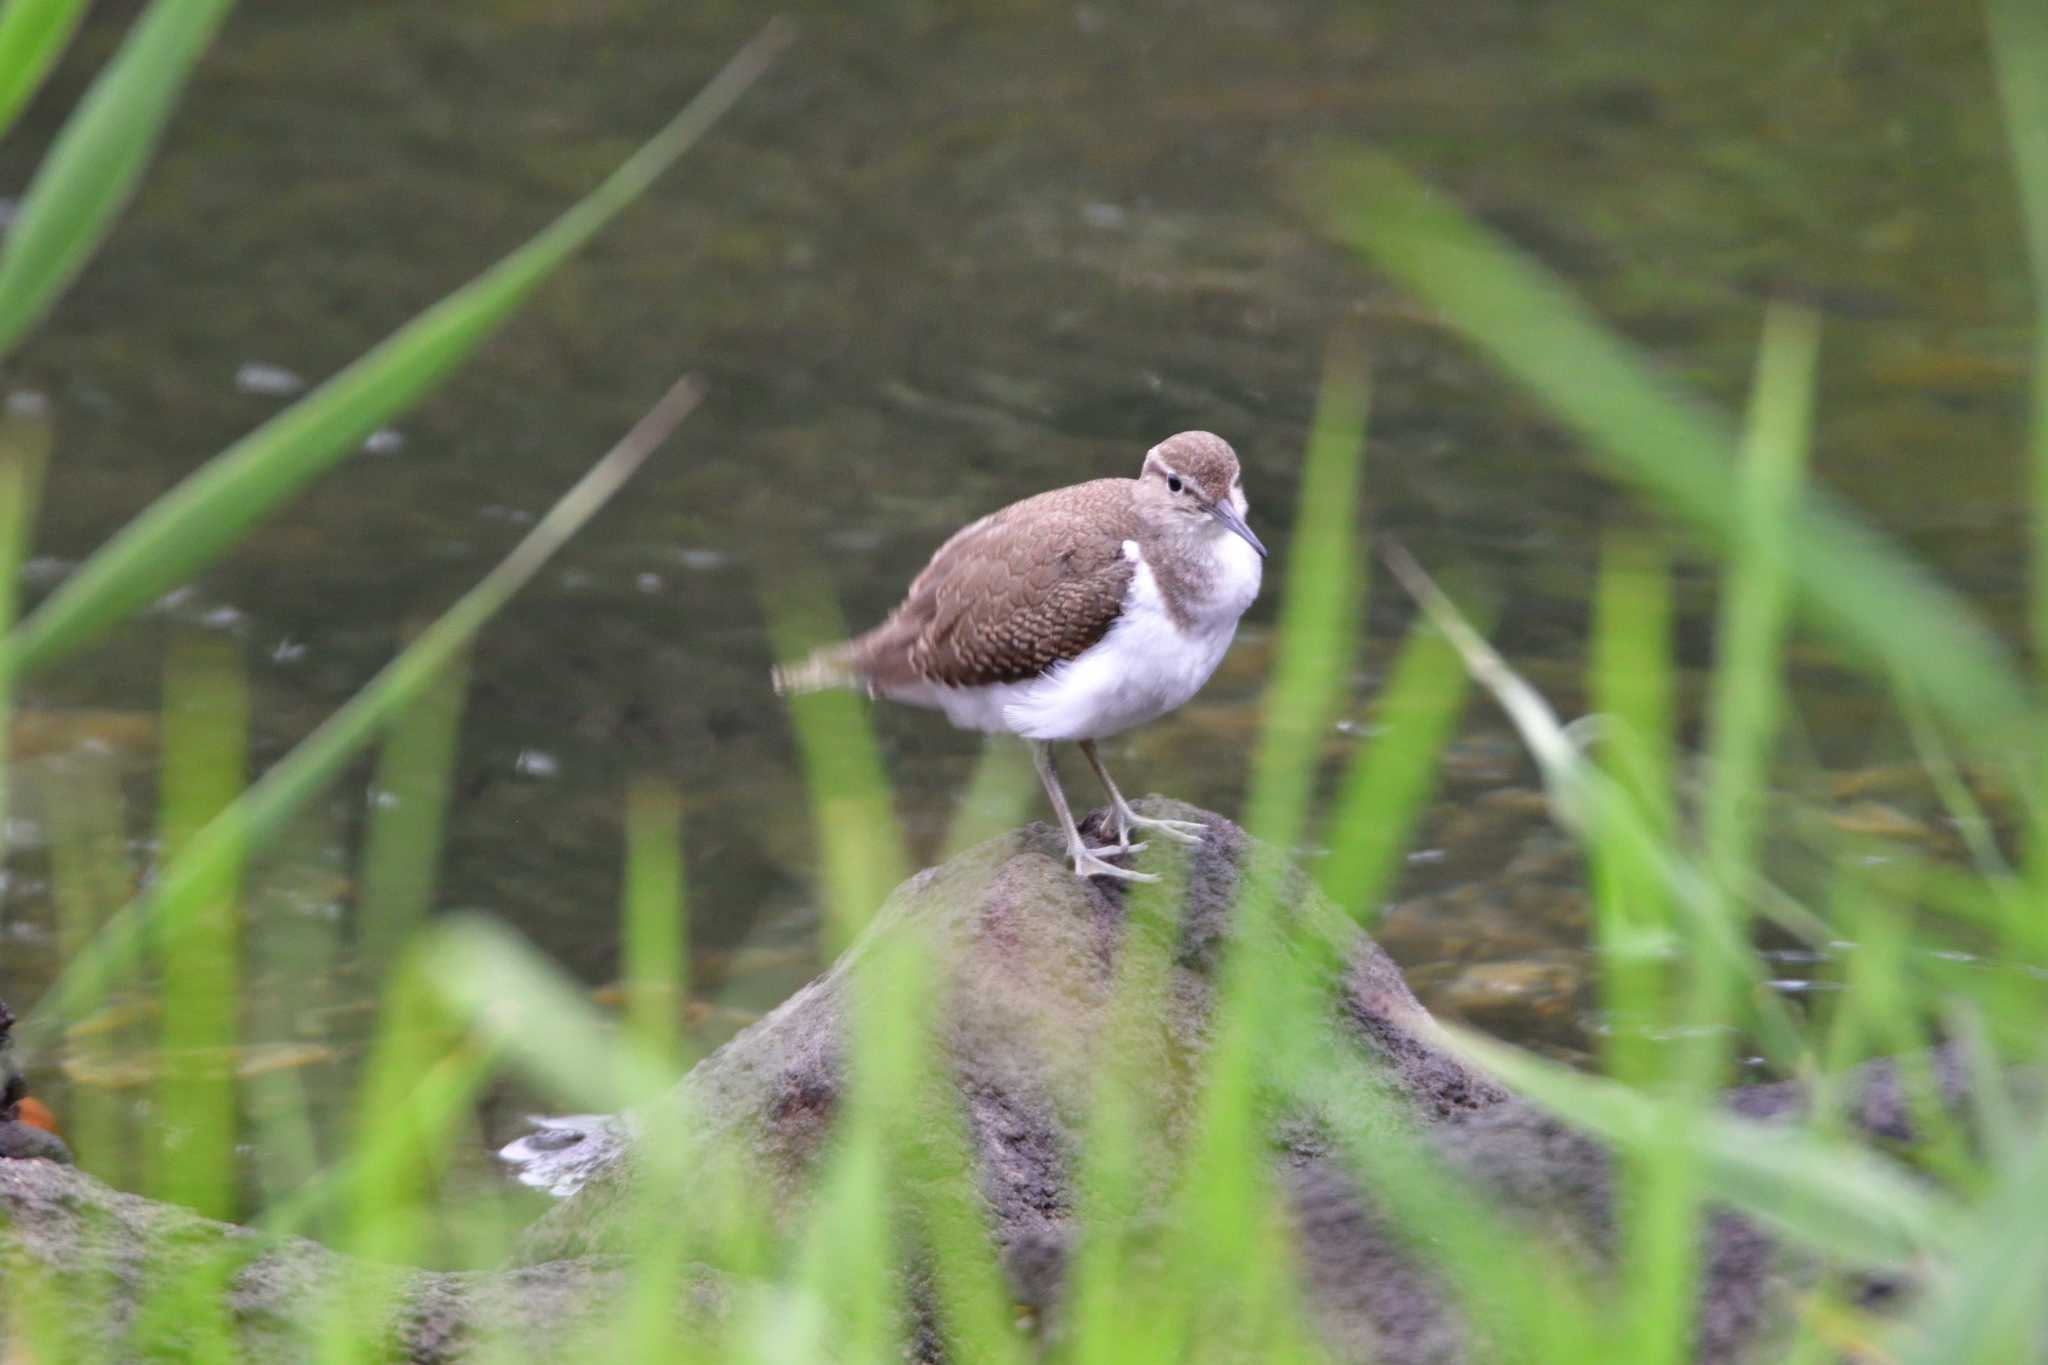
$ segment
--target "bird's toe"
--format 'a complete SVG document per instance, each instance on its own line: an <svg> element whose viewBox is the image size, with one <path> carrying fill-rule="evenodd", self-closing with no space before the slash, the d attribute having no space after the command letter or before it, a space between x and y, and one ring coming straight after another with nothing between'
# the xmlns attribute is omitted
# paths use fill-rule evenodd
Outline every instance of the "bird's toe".
<svg viewBox="0 0 2048 1365"><path fill-rule="evenodd" d="M1207 831L1207 825L1197 822L1138 816L1134 816L1132 823L1144 829L1156 830L1167 837L1184 844L1195 845L1202 843Z"/></svg>
<svg viewBox="0 0 2048 1365"><path fill-rule="evenodd" d="M1083 850L1074 856L1074 868L1076 875L1087 878L1100 876L1135 882L1155 882L1159 880L1157 875L1120 867L1105 860L1092 851Z"/></svg>

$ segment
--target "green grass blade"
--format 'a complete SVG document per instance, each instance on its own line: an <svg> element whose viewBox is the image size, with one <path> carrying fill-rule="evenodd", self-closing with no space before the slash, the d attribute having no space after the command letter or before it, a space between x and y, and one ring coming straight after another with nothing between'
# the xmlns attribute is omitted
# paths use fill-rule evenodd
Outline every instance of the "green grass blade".
<svg viewBox="0 0 2048 1365"><path fill-rule="evenodd" d="M1469 677L1457 652L1440 633L1419 625L1403 646L1373 711L1378 732L1354 760L1340 788L1325 840L1332 851L1317 873L1323 889L1355 920L1366 924L1376 918L1381 898L1392 885L1433 790L1442 749L1461 716L1469 694Z"/></svg>
<svg viewBox="0 0 2048 1365"><path fill-rule="evenodd" d="M1363 359L1353 338L1341 335L1332 342L1306 454L1277 630L1278 649L1262 710L1262 731L1244 823L1253 833L1288 850L1304 832L1319 758L1351 667L1358 620L1364 605L1364 567L1355 530L1367 416L1367 394Z"/></svg>
<svg viewBox="0 0 2048 1365"><path fill-rule="evenodd" d="M908 864L869 710L857 693L838 690L792 696L789 706L820 849L820 887L829 939L838 948L854 944L846 1012L847 1089L839 1108L832 1154L817 1179L818 1194L794 1255L795 1299L823 1312L746 1328L756 1359L810 1359L820 1352L816 1334L830 1322L833 1352L851 1360L894 1359L900 1352L904 1319L899 1268L907 1255L922 1252L932 1274L936 1328L951 1358L1008 1362L1024 1359L1011 1326L977 1188L964 1180L973 1165L963 1130L920 1126L925 1116L950 1110L952 1080L933 1046L934 1014L948 994L941 961L917 921L899 920L862 935ZM795 571L764 587L764 602L780 656L800 657L810 642L843 636L828 594L816 576Z"/></svg>
<svg viewBox="0 0 2048 1365"><path fill-rule="evenodd" d="M1607 470L1723 545L1733 539L1738 499L1733 483L1733 440L1723 421L1682 395L1596 320L1563 284L1389 161L1356 153L1322 160L1305 195L1330 234L1388 270L1585 436ZM1789 570L1820 623L1858 656L1902 671L1959 731L2008 748L2028 729L2029 702L2006 649L1967 602L1829 498L1810 490L1803 502Z"/></svg>
<svg viewBox="0 0 2048 1365"><path fill-rule="evenodd" d="M1991 57L2002 102L2016 178L2034 298L2035 332L2029 431L2031 574L2030 614L2037 673L2048 679L2048 10L2030 0L1995 0L1989 5ZM2027 877L2037 903L2048 887L2048 802L2036 802L2025 853ZM2039 926L2040 915L2031 913L2015 920L2008 948L2039 955L2048 936Z"/></svg>
<svg viewBox="0 0 2048 1365"><path fill-rule="evenodd" d="M1648 534L1633 530L1609 536L1597 590L1591 675L1605 768L1617 797L1639 812L1648 838L1643 845L1597 829L1588 848L1600 961L1600 1002L1609 1022L1602 1048L1604 1069L1622 1083L1647 1088L1665 1071L1659 1038L1669 1036L1678 929L1660 861L1647 849L1666 847L1677 833L1673 763L1675 742L1671 572L1663 547ZM1697 1290L1699 1167L1686 1143L1654 1142L1618 1161L1620 1256L1627 1358L1645 1365L1676 1365L1688 1352Z"/></svg>
<svg viewBox="0 0 2048 1365"><path fill-rule="evenodd" d="M449 1153L448 1141L488 1071L486 1052L467 1037L441 1001L438 974L422 957L410 956L391 971L379 1014L379 1027L366 1061L358 1095L353 1168L361 1176L349 1186L343 1249L377 1260L403 1263L421 1260L431 1237L431 1188Z"/></svg>
<svg viewBox="0 0 2048 1365"><path fill-rule="evenodd" d="M917 1147L927 1136L906 1130L905 1118L934 1110L918 1101L921 1089L945 1083L932 1058L932 1012L946 991L936 962L916 925L900 924L866 939L854 966L848 1017L847 1087L834 1135L836 1149L825 1166L797 1264L799 1289L830 1306L843 1331L843 1354L850 1360L895 1359L901 1346L902 1300L896 1270L906 1250L899 1242L899 1224L907 1213L928 1228L929 1183L916 1177ZM957 1295L972 1288L951 1275L951 1287Z"/></svg>
<svg viewBox="0 0 2048 1365"><path fill-rule="evenodd" d="M622 965L628 1030L646 1053L673 1068L681 1065L680 1023L687 984L687 919L682 842L682 797L670 783L645 777L632 785L626 800L626 863L624 879Z"/></svg>
<svg viewBox="0 0 2048 1365"><path fill-rule="evenodd" d="M1609 537L1597 589L1590 688L1601 724L1603 764L1618 794L1640 812L1652 846L1667 847L1677 832L1673 760L1676 737L1670 565L1660 545L1639 531ZM1658 1051L1647 1039L1668 1024L1668 965L1677 944L1671 901L1660 866L1626 841L1596 837L1590 850L1596 940L1602 955L1602 1005L1614 1024L1605 1043L1605 1070L1627 1084L1648 1084Z"/></svg>
<svg viewBox="0 0 2048 1365"><path fill-rule="evenodd" d="M97 78L38 167L0 250L0 357L7 356L81 270L132 193L166 124L180 90L232 5L232 0L156 0L135 24L115 56ZM21 16L19 39L18 56L47 65L78 16L55 13L62 5L42 5L38 16ZM17 72L18 99L27 97L40 72Z"/></svg>
<svg viewBox="0 0 2048 1365"><path fill-rule="evenodd" d="M586 994L504 926L471 915L437 920L422 937L410 968L430 993L433 1009L469 1029L474 1046L450 1051L431 1067L416 1072L393 1109L411 1115L416 1130L444 1131L459 1120L501 1056L567 1105L598 1112L620 1108L633 1096L654 1093L668 1073L634 1048L622 1048ZM336 1201L352 1206L363 1183L375 1184L414 1147L415 1137L390 1125L369 1124L346 1162L267 1210L261 1225L272 1233L299 1232Z"/></svg>
<svg viewBox="0 0 2048 1365"><path fill-rule="evenodd" d="M1956 1253L1940 1282L1917 1309L1903 1334L1905 1349L1897 1358L1915 1365L2001 1365L2009 1361L2039 1359L2033 1351L2013 1351L2011 1341L2018 1333L2039 1333L2040 1286L2048 1272L2048 1222L2040 1214L2048 1204L2048 1133L2037 1126L2026 1152L2007 1167L1963 1233Z"/></svg>
<svg viewBox="0 0 2048 1365"><path fill-rule="evenodd" d="M1991 56L2004 111L2035 298L2037 329L2032 387L2031 453L2032 623L2035 648L2048 658L2048 9L2034 0L1992 0L1989 6Z"/></svg>
<svg viewBox="0 0 2048 1365"><path fill-rule="evenodd" d="M43 1034L102 996L115 977L135 960L146 925L172 935L196 909L222 862L260 845L323 788L400 712L417 701L495 614L589 518L599 510L700 400L694 378L679 383L541 519L511 553L361 690L204 829L146 892L124 907L67 967L21 1030L29 1036Z"/></svg>
<svg viewBox="0 0 2048 1365"><path fill-rule="evenodd" d="M1734 912L1752 875L1777 735L1782 693L1780 653L1789 613L1787 570L1800 486L1805 472L1818 339L1817 319L1805 311L1777 307L1768 316L1741 476L1730 567L1725 581L1708 709L1709 784L1702 817L1708 874Z"/></svg>
<svg viewBox="0 0 2048 1365"><path fill-rule="evenodd" d="M48 811L50 881L55 920L55 944L59 960L68 960L90 942L108 916L132 896L135 871L128 854L130 824L119 771L111 755L98 755L77 763L51 785ZM140 1183L127 1158L134 1126L115 1093L104 1087L78 1087L64 1117L64 1126L80 1169L120 1186ZM108 1044L142 1046L129 1030L109 1029ZM56 1060L24 1056L21 1065L31 1074ZM16 1027L17 1043L31 1025ZM42 1051L32 1046L21 1052Z"/></svg>
<svg viewBox="0 0 2048 1365"><path fill-rule="evenodd" d="M1040 792L1027 745L1007 736L991 736L984 743L968 783L959 798L943 844L943 857L948 858L972 845L1004 833L1027 821Z"/></svg>
<svg viewBox="0 0 2048 1365"><path fill-rule="evenodd" d="M424 919L431 906L456 764L468 677L466 655L458 654L445 673L431 680L420 699L395 717L380 749L364 846L357 910L358 950L373 972L395 964L408 937Z"/></svg>
<svg viewBox="0 0 2048 1365"><path fill-rule="evenodd" d="M1109 1017L1099 1049L1102 1058L1076 1163L1075 1221L1081 1235L1069 1258L1069 1282L1061 1305L1066 1365L1121 1365L1158 1359L1132 1326L1148 1317L1147 1306L1167 1301L1172 1282L1139 1271L1138 1224L1144 1213L1146 1151L1164 1125L1150 1071L1156 1056L1149 1043L1173 986L1173 956L1180 937L1179 909L1185 892L1184 867L1170 861L1161 868L1161 883L1135 885L1127 894Z"/></svg>
<svg viewBox="0 0 2048 1365"><path fill-rule="evenodd" d="M314 1017L356 992L343 967L341 915L292 913L258 915L248 924L243 1011L245 1037L281 1040L299 1035L309 1015ZM300 1068L262 1069L241 1083L244 1129L249 1147L249 1180L257 1207L270 1208L312 1180L321 1168L323 1147L339 1137L315 1106L323 1091L323 1079ZM324 851L346 846L344 823L352 812L327 802L298 817L263 850L265 862L272 867L320 866Z"/></svg>
<svg viewBox="0 0 2048 1365"><path fill-rule="evenodd" d="M26 557L52 440L47 401L39 394L20 392L8 396L0 408L0 632L11 627L18 611L22 564ZM5 829L9 811L8 769L11 758L13 699L11 680L0 674L0 831ZM4 856L6 842L0 839L0 856Z"/></svg>
<svg viewBox="0 0 2048 1365"><path fill-rule="evenodd" d="M1320 759L1352 662L1364 577L1356 530L1358 491L1364 459L1367 400L1363 361L1349 338L1340 336L1331 347L1307 450L1281 605L1278 651L1263 705L1262 730L1245 822L1266 850L1242 871L1234 913L1240 926L1235 946L1221 966L1201 1109L1174 1205L1182 1225L1167 1254L1165 1271L1178 1294L1161 1328L1161 1350L1172 1358L1213 1333L1244 1333L1285 1312L1280 1303L1294 1293L1288 1258L1258 1254L1279 1233L1274 1188L1264 1163L1261 1096L1268 1061L1285 1040L1312 1028L1322 983L1281 950L1285 935L1258 927L1285 914L1280 893L1286 858L1304 834Z"/></svg>
<svg viewBox="0 0 2048 1365"><path fill-rule="evenodd" d="M0 11L0 136L4 136L28 101L32 98L74 34L86 10L86 0L10 0Z"/></svg>
<svg viewBox="0 0 2048 1365"><path fill-rule="evenodd" d="M1895 1265L1939 1248L1956 1224L1956 1212L1949 1200L1906 1170L1862 1147L1823 1139L1803 1129L1750 1122L1719 1112L1657 1100L1611 1081L1586 1075L1466 1030L1446 1026L1443 1031L1457 1049L1519 1093L1569 1123L1632 1153L1673 1139L1690 1145L1702 1165L1709 1195L1852 1265Z"/></svg>
<svg viewBox="0 0 2048 1365"><path fill-rule="evenodd" d="M885 766L863 698L849 690L830 690L789 697L788 703L819 847L819 871L828 947L835 952L850 946L891 889L912 870L891 796ZM763 585L763 600L778 658L800 658L819 640L844 638L846 634L821 576L794 568L778 582Z"/></svg>
<svg viewBox="0 0 2048 1365"><path fill-rule="evenodd" d="M158 935L163 964L163 1061L157 1092L156 1194L215 1218L234 1217L237 1089L231 1055L240 1040L241 908L242 849L216 860L206 883L193 891L194 912L175 934L166 925ZM248 709L246 682L233 646L216 639L188 639L173 651L166 689L160 829L164 861L173 862L187 850L198 833L232 803L245 781Z"/></svg>
<svg viewBox="0 0 2048 1365"><path fill-rule="evenodd" d="M356 449L371 431L433 388L476 349L550 273L643 192L660 173L692 146L759 76L788 37L783 25L772 23L725 66L676 117L589 194L518 250L410 322L312 393L237 442L156 501L89 558L0 646L0 672L17 672L46 664L83 644L230 548L244 532L327 468Z"/></svg>
<svg viewBox="0 0 2048 1365"><path fill-rule="evenodd" d="M1805 310L1778 306L1768 312L1740 465L1707 712L1708 782L1701 812L1704 882L1710 916L1746 938L1752 913L1747 891L1762 877L1758 864L1761 821L1768 804L1783 694L1781 651L1789 613L1789 568L1808 445L1819 338L1817 318ZM1720 1025L1740 1018L1752 973L1706 953L1698 954L1687 1023L1699 1025L1695 1045L1685 1049L1688 1083L1701 1103L1721 1083L1732 1037Z"/></svg>

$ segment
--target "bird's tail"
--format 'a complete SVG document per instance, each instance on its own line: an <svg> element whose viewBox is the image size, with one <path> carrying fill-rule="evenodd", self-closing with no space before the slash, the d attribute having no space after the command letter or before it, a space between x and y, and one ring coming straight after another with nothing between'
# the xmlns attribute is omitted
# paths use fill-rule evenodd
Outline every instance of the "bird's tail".
<svg viewBox="0 0 2048 1365"><path fill-rule="evenodd" d="M836 688L865 688L865 680L852 664L850 646L842 644L818 649L802 662L788 665L778 665L771 670L772 686L778 695L798 695Z"/></svg>

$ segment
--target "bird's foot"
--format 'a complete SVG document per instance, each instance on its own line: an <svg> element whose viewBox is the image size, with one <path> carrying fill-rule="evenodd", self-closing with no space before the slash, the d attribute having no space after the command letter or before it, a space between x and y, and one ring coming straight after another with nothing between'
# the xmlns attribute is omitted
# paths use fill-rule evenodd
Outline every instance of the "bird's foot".
<svg viewBox="0 0 2048 1365"><path fill-rule="evenodd" d="M1153 829L1173 840L1188 845L1202 844L1208 828L1204 823L1142 816L1132 812L1123 817L1126 827L1119 832L1123 838L1128 839L1130 827L1142 829Z"/></svg>
<svg viewBox="0 0 2048 1365"><path fill-rule="evenodd" d="M1089 849L1088 852L1101 855L1121 855L1145 850L1149 846L1146 841L1131 842L1129 836L1130 830L1119 831L1119 842Z"/></svg>
<svg viewBox="0 0 2048 1365"><path fill-rule="evenodd" d="M1159 876L1120 867L1107 861L1099 854L1116 850L1091 850L1084 847L1072 852L1075 875L1085 878L1101 876L1136 882L1155 882L1159 880Z"/></svg>

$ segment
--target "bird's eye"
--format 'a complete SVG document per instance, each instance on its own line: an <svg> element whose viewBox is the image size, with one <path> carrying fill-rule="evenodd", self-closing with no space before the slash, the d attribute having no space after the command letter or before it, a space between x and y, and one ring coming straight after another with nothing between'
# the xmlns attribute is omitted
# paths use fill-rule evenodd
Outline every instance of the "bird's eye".
<svg viewBox="0 0 2048 1365"><path fill-rule="evenodd" d="M1181 492L1183 487L1182 479L1177 475L1169 475L1167 481L1167 485L1170 491L1177 494Z"/></svg>

